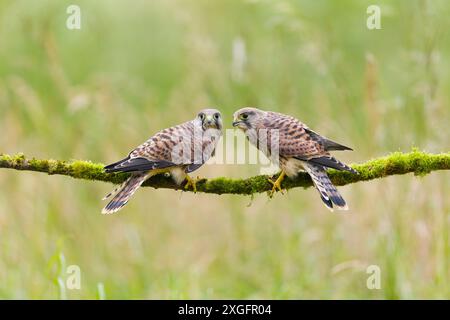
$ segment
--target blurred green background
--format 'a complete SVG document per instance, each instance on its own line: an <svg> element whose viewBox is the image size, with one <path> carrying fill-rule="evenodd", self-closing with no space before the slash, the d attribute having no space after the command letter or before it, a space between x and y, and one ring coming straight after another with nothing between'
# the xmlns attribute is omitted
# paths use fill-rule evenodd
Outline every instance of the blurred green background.
<svg viewBox="0 0 450 320"><path fill-rule="evenodd" d="M55 159L85 159L106 163L117 161L159 129L194 118L199 109L210 105L221 109L228 129L235 109L251 105L294 115L318 132L354 148L355 152L337 154L344 162L360 162L395 151L410 151L413 146L432 153L449 151L450 53L450 1L278 1L272 0L98 1L0 1L0 152ZM93 298L316 298L450 298L449 172L435 172L425 177L399 176L339 188L351 207L348 215L328 212L313 189L295 189L269 200L266 195L244 196L196 194L146 188L139 191L119 215L101 216L102 197L112 189L112 185L28 172L0 170L0 298ZM260 172L257 165L208 165L198 171L199 176L249 177ZM380 4L382 30L367 30L366 10L369 4ZM79 265L81 272L81 290L64 289L68 265ZM81 30L66 29L67 7L72 3L81 7ZM381 290L369 290L366 286L368 265L381 267Z"/></svg>

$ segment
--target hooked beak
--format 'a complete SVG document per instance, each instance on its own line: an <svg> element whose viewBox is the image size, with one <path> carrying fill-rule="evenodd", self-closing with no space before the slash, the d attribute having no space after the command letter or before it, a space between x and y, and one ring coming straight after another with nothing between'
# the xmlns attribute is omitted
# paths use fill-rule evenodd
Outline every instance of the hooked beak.
<svg viewBox="0 0 450 320"><path fill-rule="evenodd" d="M233 127L239 126L242 122L243 124L243 121L233 121L232 123Z"/></svg>
<svg viewBox="0 0 450 320"><path fill-rule="evenodd" d="M204 120L204 124L203 124L205 128L215 128L217 127L216 122L213 118L212 116L206 116L206 119Z"/></svg>

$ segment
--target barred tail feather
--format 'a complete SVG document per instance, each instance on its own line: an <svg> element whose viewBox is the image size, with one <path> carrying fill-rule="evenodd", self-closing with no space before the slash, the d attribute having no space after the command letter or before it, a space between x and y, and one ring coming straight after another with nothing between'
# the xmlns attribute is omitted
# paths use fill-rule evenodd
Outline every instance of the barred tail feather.
<svg viewBox="0 0 450 320"><path fill-rule="evenodd" d="M117 194L117 193L120 189L124 187L124 186L128 181L130 179L127 180L123 183L114 188L113 190L102 198L102 200L106 200L112 196L113 195Z"/></svg>
<svg viewBox="0 0 450 320"><path fill-rule="evenodd" d="M119 211L122 207L126 205L130 198L134 193L142 184L148 177L148 173L136 173L126 180L125 182L103 198L106 199L113 195L115 195L110 202L103 208L102 213L105 214L111 214Z"/></svg>
<svg viewBox="0 0 450 320"><path fill-rule="evenodd" d="M325 170L322 166L317 165L306 162L303 162L303 167L311 177L316 188L319 192L322 200L326 207L332 211L334 206L339 210L348 210L348 207L345 201L336 188L332 183L329 178Z"/></svg>

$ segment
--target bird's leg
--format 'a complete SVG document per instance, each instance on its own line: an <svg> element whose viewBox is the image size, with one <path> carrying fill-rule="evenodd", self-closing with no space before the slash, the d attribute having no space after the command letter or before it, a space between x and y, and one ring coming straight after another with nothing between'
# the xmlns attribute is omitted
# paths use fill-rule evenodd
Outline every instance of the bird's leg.
<svg viewBox="0 0 450 320"><path fill-rule="evenodd" d="M196 185L197 179L192 178L188 175L186 175L186 180L187 182L184 188L187 190L187 188L188 190L191 186L195 194L197 191Z"/></svg>
<svg viewBox="0 0 450 320"><path fill-rule="evenodd" d="M280 174L276 180L277 181L273 181L273 180L269 178L268 180L273 186L272 190L270 192L270 196L274 196L273 195L278 189L282 194L283 192L281 187L281 183L284 179L285 175L286 175L284 171L282 170Z"/></svg>

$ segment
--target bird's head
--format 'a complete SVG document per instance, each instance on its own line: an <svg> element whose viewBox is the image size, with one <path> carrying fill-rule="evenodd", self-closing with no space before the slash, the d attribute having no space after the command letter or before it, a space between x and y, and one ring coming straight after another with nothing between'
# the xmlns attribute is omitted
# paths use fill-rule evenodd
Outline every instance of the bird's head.
<svg viewBox="0 0 450 320"><path fill-rule="evenodd" d="M201 124L203 130L205 131L208 129L216 129L221 131L222 129L222 117L220 112L216 109L202 109L198 114L196 120L197 121Z"/></svg>
<svg viewBox="0 0 450 320"><path fill-rule="evenodd" d="M238 110L234 113L233 118L233 126L245 131L249 129L257 129L259 124L265 116L265 111L250 107L246 107Z"/></svg>

